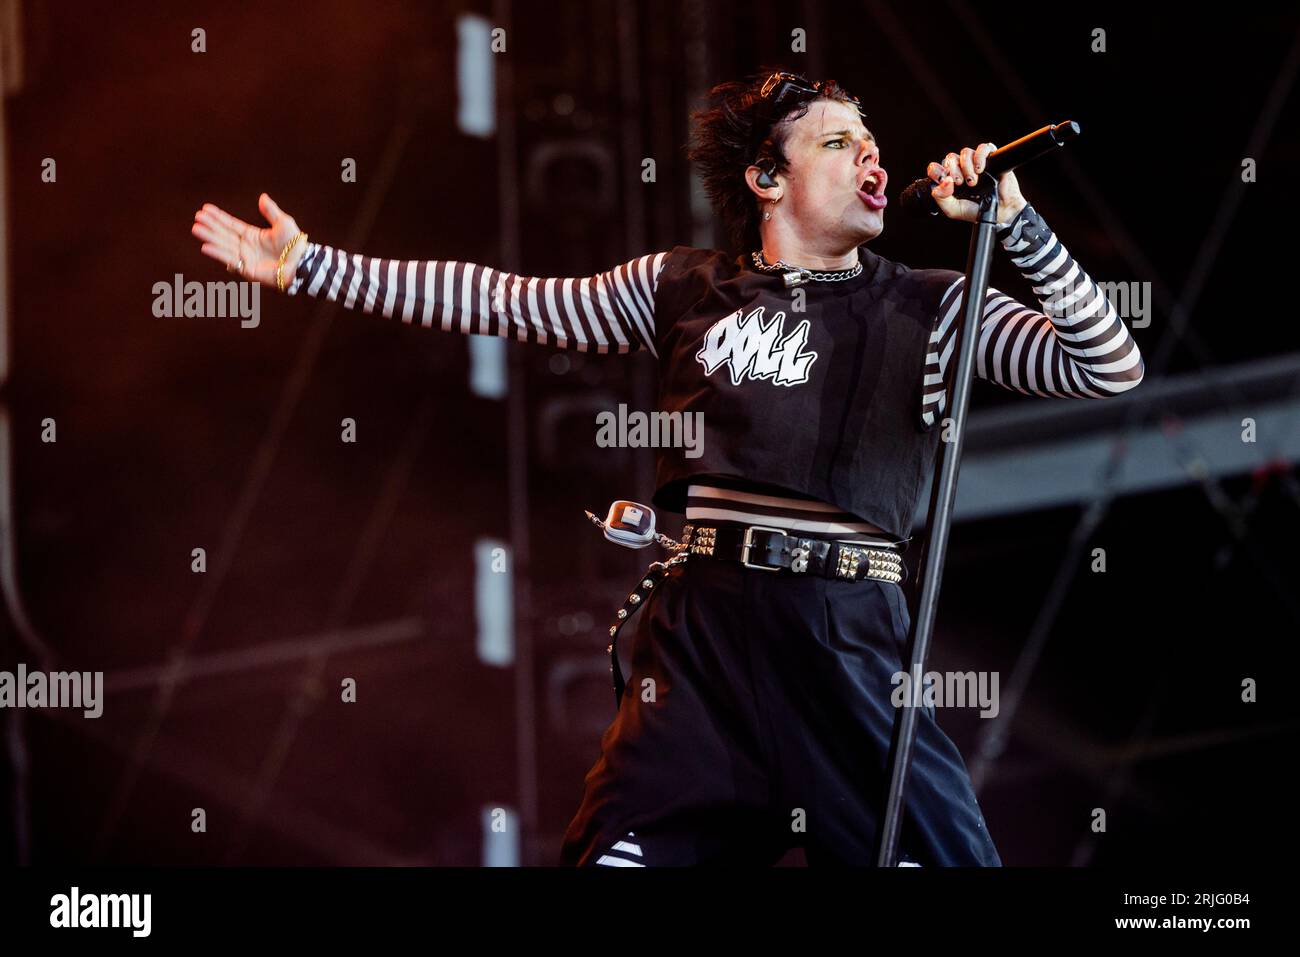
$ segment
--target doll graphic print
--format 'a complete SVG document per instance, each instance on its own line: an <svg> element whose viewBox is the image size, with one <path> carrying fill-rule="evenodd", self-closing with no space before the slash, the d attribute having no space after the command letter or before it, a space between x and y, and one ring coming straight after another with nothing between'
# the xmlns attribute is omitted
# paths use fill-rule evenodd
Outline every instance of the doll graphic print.
<svg viewBox="0 0 1300 957"><path fill-rule="evenodd" d="M732 385L739 385L746 379L769 380L775 385L789 387L806 383L809 378L809 370L818 357L817 351L806 349L810 326L806 318L787 333L784 326L786 313L777 311L764 321L764 306L757 306L747 313L742 308L715 322L705 333L704 342L695 357L703 366L707 376L724 366L728 366Z"/></svg>

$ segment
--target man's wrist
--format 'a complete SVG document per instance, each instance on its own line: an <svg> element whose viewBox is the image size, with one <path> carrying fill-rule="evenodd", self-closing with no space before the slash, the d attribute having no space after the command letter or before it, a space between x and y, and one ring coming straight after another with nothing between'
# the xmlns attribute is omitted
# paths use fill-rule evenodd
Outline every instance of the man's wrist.
<svg viewBox="0 0 1300 957"><path fill-rule="evenodd" d="M307 254L309 243L305 237L293 247L286 259L282 273L285 291L288 294L293 295L299 265Z"/></svg>
<svg viewBox="0 0 1300 957"><path fill-rule="evenodd" d="M1011 228L1018 218L1019 219L1029 205L1028 201L1024 199L1018 207L1014 207L1011 213L1004 222L997 223L996 228L1001 231Z"/></svg>

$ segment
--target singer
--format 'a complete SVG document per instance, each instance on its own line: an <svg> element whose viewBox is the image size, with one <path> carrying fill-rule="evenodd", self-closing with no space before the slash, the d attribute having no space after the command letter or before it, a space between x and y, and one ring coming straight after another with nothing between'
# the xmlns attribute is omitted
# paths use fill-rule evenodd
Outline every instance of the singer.
<svg viewBox="0 0 1300 957"><path fill-rule="evenodd" d="M459 261L399 261L367 257L314 242L264 193L258 204L270 227L259 229L207 204L194 217L202 252L246 278L441 331L506 337L561 349L624 354L645 349L657 362L660 410L697 414L705 432L698 456L682 448L657 448L656 506L686 515L680 561L638 580L625 608L632 623L631 674L563 841L563 864L615 866L776 863L793 846L803 846L809 864L872 865L894 711L891 676L903 671L910 618L901 582L917 497L944 431L945 390L965 275L945 268L909 268L867 248L884 231L888 177L859 101L833 82L767 71L749 80L719 84L694 120L691 154L729 239L727 251L684 247L648 254L589 277L535 278ZM976 366L978 376L1029 396L1106 398L1136 387L1144 372L1139 350L1111 305L1022 194L1014 172L999 176L999 241L1039 298L1043 313L990 286L984 303ZM961 758L929 708L920 717L899 843L903 864L1000 866L1001 862ZM953 195L957 182L974 183L994 144L953 151L926 169L944 217L972 222L977 203Z"/></svg>

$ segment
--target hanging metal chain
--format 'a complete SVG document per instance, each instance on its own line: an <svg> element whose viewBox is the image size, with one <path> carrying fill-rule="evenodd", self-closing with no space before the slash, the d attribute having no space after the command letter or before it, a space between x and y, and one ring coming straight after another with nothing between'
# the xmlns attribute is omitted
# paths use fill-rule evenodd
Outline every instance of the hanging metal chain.
<svg viewBox="0 0 1300 957"><path fill-rule="evenodd" d="M665 562L655 561L650 565L636 588L629 595L617 613L614 621L609 628L610 641L606 648L610 658L610 669L617 711L621 705L626 685L618 660L616 646L617 637L623 625L650 596L651 590L665 579L672 567L688 562L689 553L682 553L674 556Z"/></svg>
<svg viewBox="0 0 1300 957"><path fill-rule="evenodd" d="M681 551L687 547L684 543L678 542L667 536L657 531L654 534L655 540L662 546L673 551ZM595 525L603 530L607 527L604 521L588 510L583 511Z"/></svg>

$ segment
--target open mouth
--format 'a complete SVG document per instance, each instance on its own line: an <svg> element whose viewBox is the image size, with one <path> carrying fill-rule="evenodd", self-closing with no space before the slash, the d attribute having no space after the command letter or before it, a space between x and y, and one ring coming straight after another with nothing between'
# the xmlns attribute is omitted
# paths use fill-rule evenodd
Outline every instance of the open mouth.
<svg viewBox="0 0 1300 957"><path fill-rule="evenodd" d="M888 201L884 194L885 187L887 183L887 176L882 169L868 174L859 185L858 196L872 209L881 209L885 207Z"/></svg>

